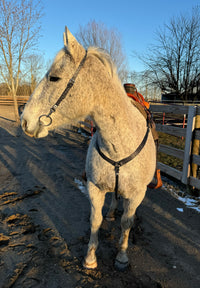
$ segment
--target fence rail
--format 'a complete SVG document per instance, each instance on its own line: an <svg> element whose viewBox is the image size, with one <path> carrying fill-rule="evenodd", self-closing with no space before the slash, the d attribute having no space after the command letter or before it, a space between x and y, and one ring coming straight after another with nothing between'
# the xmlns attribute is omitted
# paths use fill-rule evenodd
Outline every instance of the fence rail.
<svg viewBox="0 0 200 288"><path fill-rule="evenodd" d="M192 164L200 165L200 156L193 154L192 148L195 140L200 140L200 131L196 128L198 128L196 119L199 114L200 116L200 107L194 106L172 105L157 105L151 104L151 109L153 113L167 113L185 116L186 114L187 122L186 128L178 127L173 126L168 124L166 125L160 124L156 124L157 131L159 131L170 135L184 137L185 139L185 145L184 150L179 149L162 144L160 144L159 151L163 153L183 160L183 167L182 171L179 170L160 162L157 163L158 168L165 173L181 181L183 184L190 185L200 190L200 180L196 176L192 175ZM199 143L198 145L198 155L199 153Z"/></svg>
<svg viewBox="0 0 200 288"><path fill-rule="evenodd" d="M14 105L13 97L8 95L0 95L0 105ZM23 105L28 101L29 97L30 96L17 95L17 99L18 105Z"/></svg>

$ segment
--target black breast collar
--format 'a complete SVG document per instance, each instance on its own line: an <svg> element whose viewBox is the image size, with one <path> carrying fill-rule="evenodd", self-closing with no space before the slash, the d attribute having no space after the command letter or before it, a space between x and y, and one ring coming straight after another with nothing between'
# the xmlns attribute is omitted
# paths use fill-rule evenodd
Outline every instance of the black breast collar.
<svg viewBox="0 0 200 288"><path fill-rule="evenodd" d="M100 149L98 142L98 140L97 138L96 144L96 148L100 156L105 160L115 167L115 188L114 190L116 199L118 199L118 185L119 171L120 167L124 165L134 159L141 151L145 145L148 138L148 133L149 135L150 128L147 122L147 130L145 135L141 143L140 144L132 154L127 157L122 159L119 161L114 161L106 156Z"/></svg>

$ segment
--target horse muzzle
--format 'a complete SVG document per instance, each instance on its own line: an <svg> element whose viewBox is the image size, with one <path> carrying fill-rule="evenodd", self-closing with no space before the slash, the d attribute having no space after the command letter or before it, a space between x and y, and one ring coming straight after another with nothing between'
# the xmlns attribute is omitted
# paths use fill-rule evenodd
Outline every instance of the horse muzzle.
<svg viewBox="0 0 200 288"><path fill-rule="evenodd" d="M29 122L25 119L23 117L21 120L21 125L22 129L26 135L30 137L39 138L44 137L48 135L48 130L44 128L46 127L39 124L41 123L38 121L35 126L34 128L30 129L28 123Z"/></svg>

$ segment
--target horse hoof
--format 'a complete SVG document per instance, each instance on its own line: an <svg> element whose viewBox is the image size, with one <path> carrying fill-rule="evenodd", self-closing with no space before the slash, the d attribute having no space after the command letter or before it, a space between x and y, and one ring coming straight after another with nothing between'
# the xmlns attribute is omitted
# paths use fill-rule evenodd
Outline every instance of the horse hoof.
<svg viewBox="0 0 200 288"><path fill-rule="evenodd" d="M124 272L126 269L127 271L128 265L129 267L129 262L128 261L126 262L120 262L120 261L116 259L115 262L115 269L119 271Z"/></svg>
<svg viewBox="0 0 200 288"><path fill-rule="evenodd" d="M97 261L96 261L92 263L87 263L85 260L83 263L83 267L87 269L93 269L97 268Z"/></svg>

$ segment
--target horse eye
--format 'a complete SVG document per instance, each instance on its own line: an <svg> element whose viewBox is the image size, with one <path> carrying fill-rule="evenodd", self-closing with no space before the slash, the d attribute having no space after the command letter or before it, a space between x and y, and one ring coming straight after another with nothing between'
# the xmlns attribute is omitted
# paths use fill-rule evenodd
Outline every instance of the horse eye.
<svg viewBox="0 0 200 288"><path fill-rule="evenodd" d="M60 80L60 78L55 76L49 76L49 81L54 82L56 82Z"/></svg>

